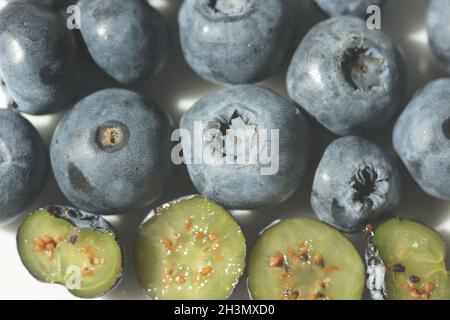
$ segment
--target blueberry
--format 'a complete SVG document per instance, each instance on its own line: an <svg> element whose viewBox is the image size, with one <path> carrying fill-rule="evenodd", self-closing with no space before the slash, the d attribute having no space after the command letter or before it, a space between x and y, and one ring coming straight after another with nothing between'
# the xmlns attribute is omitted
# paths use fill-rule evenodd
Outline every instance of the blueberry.
<svg viewBox="0 0 450 320"><path fill-rule="evenodd" d="M79 2L80 10L81 34L91 55L98 65L107 73L122 84L128 84L154 74L162 68L169 55L171 44L171 37L169 28L163 16L143 0L133 0L129 1L117 0L82 0Z"/></svg>
<svg viewBox="0 0 450 320"><path fill-rule="evenodd" d="M194 137L195 141L182 139L183 150L190 176L196 188L205 196L231 209L251 209L279 204L288 198L300 185L306 169L310 139L308 125L299 110L282 97L268 89L252 85L238 85L201 98L181 119L181 128Z"/></svg>
<svg viewBox="0 0 450 320"><path fill-rule="evenodd" d="M43 188L47 180L49 163L47 149L39 134L33 126L24 118L14 111L4 109L0 109L0 223L7 222L11 219L20 211L26 207Z"/></svg>
<svg viewBox="0 0 450 320"><path fill-rule="evenodd" d="M373 300L450 300L450 277L446 265L446 246L444 238L430 227L410 220L394 218L383 223L373 232L369 236L366 254L366 259L368 278L367 284Z"/></svg>
<svg viewBox="0 0 450 320"><path fill-rule="evenodd" d="M144 221L137 232L135 248L135 262L137 278L148 296L153 300L223 300L228 298L232 293L245 269L246 243L242 230L228 211L216 203L201 196L195 195L175 200L164 204L151 212Z"/></svg>
<svg viewBox="0 0 450 320"><path fill-rule="evenodd" d="M361 231L366 224L374 222L393 211L399 203L400 198L401 180L398 166L394 158L375 145L359 137L350 136L336 140L328 146L320 162L315 175L311 197L311 202L314 210L320 219L345 232L352 232Z"/></svg>
<svg viewBox="0 0 450 320"><path fill-rule="evenodd" d="M354 16L362 18L366 16L367 12L367 8L372 5L376 5L380 7L385 3L385 0L313 0L326 14L330 16L347 15Z"/></svg>
<svg viewBox="0 0 450 320"><path fill-rule="evenodd" d="M434 54L446 69L450 72L450 29L449 25L450 17L450 2L446 0L432 0L429 6L427 16L427 22L429 43Z"/></svg>
<svg viewBox="0 0 450 320"><path fill-rule="evenodd" d="M288 1L282 0L268 0L264 1L250 0L184 0L179 13L179 23L181 46L185 57L192 69L205 79L210 81L236 84L257 82L266 78L276 72L282 65L288 53L294 34L293 11Z"/></svg>
<svg viewBox="0 0 450 320"><path fill-rule="evenodd" d="M51 7L29 3L15 2L9 4L0 11L0 72L0 78L4 81L11 97L17 106L19 111L34 114L46 114L56 112L67 106L76 99L80 91L80 66L74 34L67 28L63 16Z"/></svg>
<svg viewBox="0 0 450 320"><path fill-rule="evenodd" d="M430 195L442 199L450 200L450 182L449 178L450 168L449 162L450 156L450 103L450 79L440 79L432 82L426 86L417 93L401 115L394 128L393 140L395 149L412 176L422 189Z"/></svg>
<svg viewBox="0 0 450 320"><path fill-rule="evenodd" d="M249 292L253 300L360 300L363 295L365 279L364 265L358 252L351 242L345 236L335 229L314 219L301 217L275 222L263 230L251 250L247 268Z"/></svg>
<svg viewBox="0 0 450 320"><path fill-rule="evenodd" d="M52 140L50 153L52 165L57 182L66 197L77 207L90 212L103 214L122 213L127 210L146 206L160 196L170 177L172 169L170 155L171 143L170 139L171 127L167 118L154 103L134 92L118 89L107 89L95 93L85 98L75 105L62 119L57 128Z"/></svg>
<svg viewBox="0 0 450 320"><path fill-rule="evenodd" d="M42 5L63 9L67 8L67 6L75 4L78 0L2 0L5 2L9 4L9 3L16 2L30 3Z"/></svg>
<svg viewBox="0 0 450 320"><path fill-rule="evenodd" d="M359 18L344 16L340 16L321 22L310 30L301 43L294 56L288 71L287 84L289 95L321 124L333 133L340 135L362 134L379 128L386 124L394 115L401 105L405 81L405 68L404 61L398 49L392 40L380 30L368 30L365 22Z"/></svg>
<svg viewBox="0 0 450 320"><path fill-rule="evenodd" d="M105 219L100 216L78 210L71 207L51 206L33 212L26 217L19 227L17 234L17 246L19 255L25 267L33 277L42 282L63 285L74 295L81 298L94 298L102 296L114 289L119 284L124 272L124 255L114 229Z"/></svg>

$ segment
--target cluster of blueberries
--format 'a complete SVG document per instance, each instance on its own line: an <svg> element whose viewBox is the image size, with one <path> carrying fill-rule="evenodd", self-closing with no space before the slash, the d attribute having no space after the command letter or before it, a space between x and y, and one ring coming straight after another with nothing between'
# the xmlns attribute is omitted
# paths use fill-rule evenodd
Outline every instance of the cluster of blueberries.
<svg viewBox="0 0 450 320"><path fill-rule="evenodd" d="M314 26L303 39L291 60L286 81L289 95L298 106L268 89L251 84L270 77L283 66L293 45L296 15L290 0L183 0L179 14L180 44L186 61L197 74L208 81L231 85L225 89L202 98L183 116L180 127L193 133L198 122L217 129L223 140L232 127L279 130L279 168L275 175L261 175L260 170L265 164L232 165L220 163L227 151L213 153L217 164L188 162L190 178L200 193L230 209L255 209L282 203L301 185L309 168L311 138L305 114L331 132L341 137L328 146L316 171L311 197L313 209L322 220L346 232L357 232L365 225L392 214L400 200L401 177L396 158L360 136L383 128L401 111L406 75L403 57L394 41L381 30L370 30L363 18L369 4L383 5L384 0L315 1L331 18ZM10 97L10 109L0 110L0 222L9 220L25 207L43 187L47 177L49 164L46 148L38 133L20 112L38 115L58 112L78 99L83 78L80 39L97 65L120 84L127 85L151 76L163 68L171 49L171 37L167 21L144 0L81 0L77 2L79 10L79 32L69 29L60 9L75 1L57 1L10 0L0 11L0 81ZM172 124L166 115L152 101L137 93L123 89L105 89L80 99L62 118L52 139L50 151L51 166L60 189L76 208L99 214L114 214L149 205L164 192L172 176ZM450 79L439 79L421 89L402 113L395 127L393 138L395 150L413 177L425 192L438 198L450 200ZM430 45L442 64L450 70L450 1L432 0L428 14Z"/></svg>

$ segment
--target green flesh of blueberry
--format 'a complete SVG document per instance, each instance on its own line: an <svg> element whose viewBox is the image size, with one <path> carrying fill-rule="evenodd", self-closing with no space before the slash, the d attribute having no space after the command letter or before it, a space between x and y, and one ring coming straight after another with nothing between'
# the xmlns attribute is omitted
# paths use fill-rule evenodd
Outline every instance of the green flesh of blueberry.
<svg viewBox="0 0 450 320"><path fill-rule="evenodd" d="M101 296L109 292L118 282L122 275L122 252L113 234L89 229L82 229L59 217L53 215L46 210L40 210L27 217L20 227L17 236L17 242L19 254L27 270L37 279L43 282L62 284L74 295L83 298L93 298Z"/></svg>
<svg viewBox="0 0 450 320"><path fill-rule="evenodd" d="M156 209L154 216L144 223L138 233L135 251L135 260L138 278L146 293L152 299L180 300L193 299L212 299L216 300L227 299L231 294L244 270L246 249L244 237L240 228L229 213L216 203L200 196L188 198L173 202Z"/></svg>
<svg viewBox="0 0 450 320"><path fill-rule="evenodd" d="M257 300L322 300L361 299L365 282L365 270L360 256L348 239L335 229L317 220L306 218L285 220L267 229L257 241L251 252L248 270L249 279L248 284L253 298Z"/></svg>

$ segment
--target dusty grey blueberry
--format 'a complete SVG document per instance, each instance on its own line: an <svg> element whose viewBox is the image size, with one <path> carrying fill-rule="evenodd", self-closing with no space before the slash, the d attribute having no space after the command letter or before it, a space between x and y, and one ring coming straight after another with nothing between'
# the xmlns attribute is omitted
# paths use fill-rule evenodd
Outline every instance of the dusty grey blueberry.
<svg viewBox="0 0 450 320"><path fill-rule="evenodd" d="M239 85L202 97L181 119L181 128L193 138L182 140L183 154L187 162L187 167L193 183L200 193L213 200L218 202L231 209L252 209L276 205L287 199L301 184L307 167L310 142L309 126L299 110L291 103L271 90L252 85Z"/></svg>
<svg viewBox="0 0 450 320"><path fill-rule="evenodd" d="M166 116L155 104L139 94L121 89L107 89L95 93L83 99L61 119L53 137L50 150L51 162L57 182L65 196L77 207L89 212L105 214L123 213L130 209L144 207L159 197L168 183L172 172L171 151L171 126Z"/></svg>
<svg viewBox="0 0 450 320"><path fill-rule="evenodd" d="M372 5L376 5L380 7L387 1L384 0L313 0L326 14L330 16L347 15L359 17L363 18L367 15L367 11L368 7Z"/></svg>
<svg viewBox="0 0 450 320"><path fill-rule="evenodd" d="M179 13L179 26L181 45L184 56L192 69L205 79L210 81L235 84L252 83L262 80L274 73L281 67L287 57L293 39L295 28L292 9L289 1L281 0L184 0Z"/></svg>
<svg viewBox="0 0 450 320"><path fill-rule="evenodd" d="M450 200L450 79L440 79L432 82L419 91L408 105L399 118L394 128L393 139L395 149L412 176L419 185L427 194L441 199Z"/></svg>
<svg viewBox="0 0 450 320"><path fill-rule="evenodd" d="M17 106L19 111L32 114L46 114L59 111L74 101L80 92L80 63L74 33L67 28L64 17L55 9L48 6L34 4L29 2L14 2L7 5L0 12L0 77L6 86L10 96Z"/></svg>
<svg viewBox="0 0 450 320"><path fill-rule="evenodd" d="M47 180L49 163L47 149L39 134L29 121L16 112L8 109L0 109L0 223L4 223L11 219L29 204L43 188Z"/></svg>
<svg viewBox="0 0 450 320"><path fill-rule="evenodd" d="M347 16L340 16L329 19L314 26L303 39L294 56L288 71L287 80L287 86L290 97L294 100L322 125L333 133L340 135L360 134L377 129L387 124L398 110L401 105L405 84L405 66L403 58L395 44L385 33L379 30L368 30L365 21L358 18Z"/></svg>
<svg viewBox="0 0 450 320"><path fill-rule="evenodd" d="M449 25L450 17L450 1L444 0L432 0L429 5L427 15L427 24L429 43L434 54L446 69L450 72L450 23Z"/></svg>
<svg viewBox="0 0 450 320"><path fill-rule="evenodd" d="M80 12L81 34L92 57L101 68L120 83L128 84L154 74L162 68L169 56L171 45L171 37L169 27L164 17L146 2L142 0L79 0Z"/></svg>
<svg viewBox="0 0 450 320"><path fill-rule="evenodd" d="M59 9L63 9L67 8L67 6L75 4L78 0L5 0L6 3L19 2L36 4L49 6L54 7Z"/></svg>
<svg viewBox="0 0 450 320"><path fill-rule="evenodd" d="M400 202L401 180L400 172L396 159L375 145L360 137L350 136L337 139L328 146L318 166L314 179L311 197L312 206L319 219L345 232L353 232L362 231L364 225L375 222L383 217L389 216Z"/></svg>

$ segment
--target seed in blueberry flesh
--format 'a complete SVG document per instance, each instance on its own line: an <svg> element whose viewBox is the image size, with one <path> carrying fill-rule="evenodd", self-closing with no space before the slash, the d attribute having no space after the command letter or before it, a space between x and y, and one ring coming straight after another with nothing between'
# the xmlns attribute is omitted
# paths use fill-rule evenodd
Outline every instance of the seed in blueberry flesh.
<svg viewBox="0 0 450 320"><path fill-rule="evenodd" d="M450 29L447 24L450 20L450 2L445 0L431 0L428 8L427 17L427 25L429 42L433 52L444 68L450 71Z"/></svg>
<svg viewBox="0 0 450 320"><path fill-rule="evenodd" d="M166 19L145 1L141 0L126 1L120 0L81 0L79 4L80 8L81 34L92 57L99 66L108 74L122 84L129 84L154 74L161 70L169 56L171 47L171 34Z"/></svg>
<svg viewBox="0 0 450 320"><path fill-rule="evenodd" d="M47 149L42 139L36 129L24 118L19 114L11 110L0 109L0 224L7 223L14 219L22 209L24 209L40 192L44 188L48 175L49 162Z"/></svg>
<svg viewBox="0 0 450 320"><path fill-rule="evenodd" d="M248 285L252 298L258 300L357 300L362 298L365 278L364 267L360 256L350 241L337 230L316 220L308 218L297 218L282 221L272 225L262 233L251 251L248 268Z"/></svg>
<svg viewBox="0 0 450 320"><path fill-rule="evenodd" d="M51 147L51 162L59 186L68 199L79 208L90 212L106 214L123 213L130 209L147 206L160 196L170 180L172 169L170 154L172 145L170 140L171 128L169 121L163 112L152 102L141 95L130 91L119 89L107 89L95 93L83 99L63 117L53 137Z"/></svg>
<svg viewBox="0 0 450 320"><path fill-rule="evenodd" d="M393 213L400 200L401 179L399 169L396 160L377 146L360 137L345 137L336 140L328 146L320 162L315 175L311 197L312 207L321 220L332 225L345 232L354 232L361 231L365 224L375 222L381 218Z"/></svg>
<svg viewBox="0 0 450 320"><path fill-rule="evenodd" d="M312 28L302 41L293 58L288 71L287 80L287 86L290 97L322 125L330 131L339 135L361 134L381 128L389 122L401 106L405 80L405 66L404 61L396 45L388 35L381 31L368 29L365 22L359 18L344 16L339 16L320 23Z"/></svg>
<svg viewBox="0 0 450 320"><path fill-rule="evenodd" d="M135 262L138 278L146 293L151 299L175 300L210 299L215 300L226 299L230 296L238 282L244 270L246 249L245 239L239 226L230 214L218 204L201 196L192 196L173 201L158 208L150 214L138 231L135 250Z"/></svg>
<svg viewBox="0 0 450 320"><path fill-rule="evenodd" d="M416 94L400 116L395 126L393 136L394 148L400 157L413 178L426 193L440 199L450 200L450 181L449 177L450 141L450 79L440 79L431 82Z"/></svg>
<svg viewBox="0 0 450 320"><path fill-rule="evenodd" d="M236 84L257 82L266 78L279 70L288 54L293 38L295 29L293 11L288 1L282 0L268 0L264 1L252 0L185 0L182 5L179 15L179 24L181 45L184 56L191 68L203 78L213 82Z"/></svg>
<svg viewBox="0 0 450 320"><path fill-rule="evenodd" d="M237 85L201 98L181 119L181 128L187 131L193 138L198 130L204 134L193 142L182 140L184 156L188 159L187 167L192 181L201 194L231 209L252 209L276 205L287 199L302 183L308 164L308 155L310 144L309 127L304 117L291 103L271 90L252 85ZM204 154L203 161L197 161L198 146L203 146Z"/></svg>
<svg viewBox="0 0 450 320"><path fill-rule="evenodd" d="M74 35L66 26L64 18L56 9L43 5L26 2L14 2L9 4L0 11L0 78L5 84L8 92L20 112L40 115L52 113L59 111L73 102L80 93L80 75L81 65Z"/></svg>
<svg viewBox="0 0 450 320"><path fill-rule="evenodd" d="M371 281L367 283L376 283L384 285L386 292L384 299L399 300L450 300L450 278L445 265L446 246L444 240L436 231L422 224L409 220L403 220L395 218L387 221L380 225L369 239L369 245L376 248L379 253L382 262L388 268L384 268L385 272L369 273ZM374 298L381 298L376 293L376 285L369 288ZM368 268L370 272L374 268Z"/></svg>
<svg viewBox="0 0 450 320"><path fill-rule="evenodd" d="M363 18L368 15L367 10L370 6L375 5L380 7L387 1L383 0L313 0L327 15L331 16L348 15Z"/></svg>
<svg viewBox="0 0 450 320"><path fill-rule="evenodd" d="M54 206L31 213L22 223L17 234L17 245L20 257L25 267L37 280L47 283L55 283L63 285L75 296L83 298L93 298L105 295L115 287L121 279L123 271L123 254L112 226L105 220L99 216L65 207Z"/></svg>

